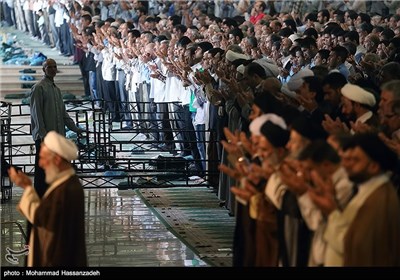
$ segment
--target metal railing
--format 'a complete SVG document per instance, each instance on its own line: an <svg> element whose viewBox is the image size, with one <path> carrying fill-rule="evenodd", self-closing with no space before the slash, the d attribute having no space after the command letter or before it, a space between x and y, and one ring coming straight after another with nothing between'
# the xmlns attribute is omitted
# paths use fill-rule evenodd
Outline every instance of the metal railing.
<svg viewBox="0 0 400 280"><path fill-rule="evenodd" d="M66 105L67 111L74 121L88 132L78 135L71 131L67 131L67 137L72 139L77 143L79 150L79 159L73 162L77 172L85 188L112 187L125 188L191 186L209 186L208 180L209 176L218 176L218 170L204 170L204 166L217 166L218 159L210 159L202 160L197 148L199 143L196 139L193 127L187 120L175 119L176 113L157 112L150 103L142 102L127 103L121 108L129 108L127 112L118 111L120 116L125 116L125 120L114 121L116 113L101 108L112 107L107 105L101 100L67 100ZM2 143L2 148L6 149L11 163L21 167L24 172L34 176L34 167L35 147L31 135L31 130L29 105L19 104L9 104L9 109L7 125L1 135L10 139L7 145ZM215 140L210 139L201 143L205 148L209 145L215 144ZM176 111L182 110L182 106L175 103L167 104L171 108L177 107ZM151 112L140 110L143 108L153 108ZM184 158L177 155L184 152L188 156ZM202 130L197 132L205 134L211 132ZM127 123L131 123L127 128L123 125ZM158 120L157 116L164 116Z"/></svg>

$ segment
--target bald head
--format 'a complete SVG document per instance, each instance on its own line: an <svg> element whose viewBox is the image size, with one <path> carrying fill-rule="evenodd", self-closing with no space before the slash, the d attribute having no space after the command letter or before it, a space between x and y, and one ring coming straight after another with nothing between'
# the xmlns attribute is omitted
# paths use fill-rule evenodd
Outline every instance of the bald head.
<svg viewBox="0 0 400 280"><path fill-rule="evenodd" d="M145 47L145 52L147 52L151 54L152 54L154 53L155 43L148 43Z"/></svg>
<svg viewBox="0 0 400 280"><path fill-rule="evenodd" d="M55 64L56 66L56 61L54 59L48 58L50 59L46 59L43 64L43 68L44 68L49 64Z"/></svg>
<svg viewBox="0 0 400 280"><path fill-rule="evenodd" d="M47 77L52 80L56 75L57 73L57 65L55 60L51 59L47 59L43 64L43 70L46 76Z"/></svg>

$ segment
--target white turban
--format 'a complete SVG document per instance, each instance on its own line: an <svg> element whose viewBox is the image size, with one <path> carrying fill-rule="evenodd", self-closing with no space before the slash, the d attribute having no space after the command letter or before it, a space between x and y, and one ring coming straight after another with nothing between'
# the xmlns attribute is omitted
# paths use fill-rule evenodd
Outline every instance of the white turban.
<svg viewBox="0 0 400 280"><path fill-rule="evenodd" d="M117 28L117 30L120 26L121 25L117 22L115 21L111 23L110 26L113 27Z"/></svg>
<svg viewBox="0 0 400 280"><path fill-rule="evenodd" d="M297 34L295 33L293 34L292 34L288 37L292 42L294 44L296 40L300 38L301 37Z"/></svg>
<svg viewBox="0 0 400 280"><path fill-rule="evenodd" d="M226 53L225 58L230 62L232 62L236 60L241 59L248 60L252 58L248 56L247 55L234 52L230 50L229 49Z"/></svg>
<svg viewBox="0 0 400 280"><path fill-rule="evenodd" d="M240 73L240 74L244 75L245 70L245 66L242 64L238 66L236 70L238 70L236 71Z"/></svg>
<svg viewBox="0 0 400 280"><path fill-rule="evenodd" d="M264 59L265 58L261 59L254 60L255 63L257 63L263 67L266 73L267 77L277 77L279 74L279 67L270 60Z"/></svg>
<svg viewBox="0 0 400 280"><path fill-rule="evenodd" d="M101 19L101 17L97 15L95 16L93 16L92 19L92 23L96 23L100 21Z"/></svg>
<svg viewBox="0 0 400 280"><path fill-rule="evenodd" d="M303 84L304 82L303 78L307 77L311 77L315 75L314 74L313 71L307 68L304 68L292 76L287 84L288 89L291 91L295 91L300 88Z"/></svg>
<svg viewBox="0 0 400 280"><path fill-rule="evenodd" d="M47 148L53 152L57 154L63 158L68 161L71 161L77 159L78 155L78 149L75 143L54 131L49 131L51 132L48 132L44 139L44 143Z"/></svg>
<svg viewBox="0 0 400 280"><path fill-rule="evenodd" d="M268 122L269 121L285 130L287 129L287 126L283 118L275 114L274 114L268 113L270 114L264 114L256 118L250 123L249 128L250 131L252 135L257 136L261 135L261 131L260 130L264 123Z"/></svg>
<svg viewBox="0 0 400 280"><path fill-rule="evenodd" d="M366 105L371 107L375 106L376 102L376 100L373 94L360 87L359 86L348 83L341 90L342 95L351 100L358 103Z"/></svg>

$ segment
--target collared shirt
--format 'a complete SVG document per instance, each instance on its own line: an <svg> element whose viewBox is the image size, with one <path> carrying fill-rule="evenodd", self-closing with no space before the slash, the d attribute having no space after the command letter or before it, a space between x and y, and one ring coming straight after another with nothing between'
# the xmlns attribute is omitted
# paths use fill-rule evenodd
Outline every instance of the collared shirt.
<svg viewBox="0 0 400 280"><path fill-rule="evenodd" d="M366 123L373 115L374 114L370 111L368 111L359 117L357 119L355 123ZM355 134L355 133L353 129L350 130L351 134Z"/></svg>
<svg viewBox="0 0 400 280"><path fill-rule="evenodd" d="M347 80L350 73L349 69L346 67L345 63L340 64L336 69L347 79L345 80Z"/></svg>
<svg viewBox="0 0 400 280"><path fill-rule="evenodd" d="M32 135L34 141L44 138L48 132L53 130L64 136L65 134L65 126L76 132L79 130L66 111L64 102L62 98L61 91L48 77L44 77L41 81L36 84L32 89L31 94L30 106L31 116Z"/></svg>
<svg viewBox="0 0 400 280"><path fill-rule="evenodd" d="M105 81L114 81L116 80L116 76L115 61L114 57L109 48L105 48L101 51L103 55L102 73L104 82Z"/></svg>

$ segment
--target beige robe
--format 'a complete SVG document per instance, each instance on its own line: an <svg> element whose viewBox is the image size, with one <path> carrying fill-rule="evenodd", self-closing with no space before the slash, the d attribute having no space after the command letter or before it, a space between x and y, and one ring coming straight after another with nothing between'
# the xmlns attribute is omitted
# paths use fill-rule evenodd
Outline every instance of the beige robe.
<svg viewBox="0 0 400 280"><path fill-rule="evenodd" d="M360 185L358 194L352 199L343 212L336 210L329 216L327 227L324 236L327 243L327 247L325 259L325 266L391 266L400 264L400 208L398 198L394 188L387 175L383 174L374 177Z"/></svg>
<svg viewBox="0 0 400 280"><path fill-rule="evenodd" d="M32 229L30 235L28 261L28 267L81 266L87 266L84 223L84 200L83 189L73 169L69 169L61 173L57 180L52 183L42 198L40 199L33 187L26 188L21 198L18 208L21 213L32 223Z"/></svg>

